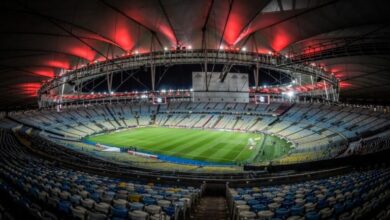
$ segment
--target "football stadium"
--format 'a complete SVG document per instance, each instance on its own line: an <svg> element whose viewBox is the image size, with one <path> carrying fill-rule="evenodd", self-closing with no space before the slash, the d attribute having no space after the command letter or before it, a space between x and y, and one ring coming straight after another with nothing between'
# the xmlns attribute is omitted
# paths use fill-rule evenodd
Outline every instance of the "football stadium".
<svg viewBox="0 0 390 220"><path fill-rule="evenodd" d="M5 0L0 3L0 73L0 219L91 220L121 219L140 220L384 220L390 219L390 16L387 2L383 0L158 0Z"/></svg>

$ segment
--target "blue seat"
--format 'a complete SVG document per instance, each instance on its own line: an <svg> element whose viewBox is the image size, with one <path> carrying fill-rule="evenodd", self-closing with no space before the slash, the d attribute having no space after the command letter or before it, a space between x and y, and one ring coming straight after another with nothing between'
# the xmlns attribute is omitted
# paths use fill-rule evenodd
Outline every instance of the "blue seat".
<svg viewBox="0 0 390 220"><path fill-rule="evenodd" d="M320 199L322 200L318 200L317 204L317 208L319 209L322 209L328 206L328 202L324 199Z"/></svg>
<svg viewBox="0 0 390 220"><path fill-rule="evenodd" d="M39 191L36 187L32 187L30 188L30 192L34 197L38 198L39 195Z"/></svg>
<svg viewBox="0 0 390 220"><path fill-rule="evenodd" d="M144 206L144 204L137 202L132 202L134 203L130 203L130 207L131 211L136 210L142 210Z"/></svg>
<svg viewBox="0 0 390 220"><path fill-rule="evenodd" d="M79 195L72 195L70 199L73 204L75 205L79 205L80 204L81 196Z"/></svg>
<svg viewBox="0 0 390 220"><path fill-rule="evenodd" d="M233 196L233 200L240 200L241 198L242 197L238 195L234 195L236 196Z"/></svg>
<svg viewBox="0 0 390 220"><path fill-rule="evenodd" d="M112 207L112 211L111 209L112 215L113 217L126 218L127 218L128 213L128 209L123 207Z"/></svg>
<svg viewBox="0 0 390 220"><path fill-rule="evenodd" d="M252 211L256 213L260 211L262 211L267 210L267 206L263 204L257 204L252 206L251 207Z"/></svg>
<svg viewBox="0 0 390 220"><path fill-rule="evenodd" d="M90 195L91 199L95 200L95 202L99 203L100 201L100 194L95 192Z"/></svg>
<svg viewBox="0 0 390 220"><path fill-rule="evenodd" d="M68 214L70 212L71 202L62 200L62 201L59 202L58 207L59 211L63 212Z"/></svg>
<svg viewBox="0 0 390 220"><path fill-rule="evenodd" d="M319 220L320 218L320 214L316 212L312 211L312 212L305 213L307 214L305 216L306 220Z"/></svg>
<svg viewBox="0 0 390 220"><path fill-rule="evenodd" d="M307 198L306 196L306 202L309 203L309 202L314 203L316 202L316 197L312 196L308 196Z"/></svg>
<svg viewBox="0 0 390 220"><path fill-rule="evenodd" d="M261 203L257 200L248 200L247 203L250 207L251 206Z"/></svg>
<svg viewBox="0 0 390 220"><path fill-rule="evenodd" d="M353 207L353 202L351 200L347 200L346 202L345 200L345 211L351 210Z"/></svg>
<svg viewBox="0 0 390 220"><path fill-rule="evenodd" d="M345 208L344 204L340 203L336 203L333 207L334 207L334 211L335 215L338 215L342 213L343 211L344 213L344 208Z"/></svg>
<svg viewBox="0 0 390 220"><path fill-rule="evenodd" d="M291 215L295 216L298 215L302 215L304 212L304 207L302 206L295 205L291 207L290 212L291 210Z"/></svg>
<svg viewBox="0 0 390 220"><path fill-rule="evenodd" d="M168 207L164 207L162 208L163 210L167 215L171 217L175 215L175 208L172 206Z"/></svg>
<svg viewBox="0 0 390 220"><path fill-rule="evenodd" d="M290 209L292 205L293 206L295 203L295 202L291 200L284 200L282 203L282 207L287 208L285 209Z"/></svg>
<svg viewBox="0 0 390 220"><path fill-rule="evenodd" d="M143 200L142 200L145 205L155 205L156 204L156 200L154 198L148 197L144 197Z"/></svg>
<svg viewBox="0 0 390 220"><path fill-rule="evenodd" d="M275 212L275 217L281 218L283 219L288 217L290 213L290 210L285 208L277 208Z"/></svg>

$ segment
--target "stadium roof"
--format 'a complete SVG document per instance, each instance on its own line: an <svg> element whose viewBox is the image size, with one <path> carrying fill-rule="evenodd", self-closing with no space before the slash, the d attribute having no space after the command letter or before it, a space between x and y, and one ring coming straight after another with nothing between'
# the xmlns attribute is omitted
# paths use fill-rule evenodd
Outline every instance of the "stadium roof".
<svg viewBox="0 0 390 220"><path fill-rule="evenodd" d="M301 62L311 62L317 65L323 65L341 79L341 96L345 98L376 98L390 100L390 96L385 97L390 91L390 46L390 14L384 0L260 0L81 0L39 0L35 1L19 0L6 0L0 2L1 13L0 18L0 86L0 103L2 107L35 102L36 91L42 81L50 78L59 73L60 69L72 69L83 63L115 57L136 51L143 52L154 50L172 49L179 45L196 49L204 47L215 49L222 47L246 48L250 52L291 54L297 56L315 51L327 51L304 58Z"/></svg>

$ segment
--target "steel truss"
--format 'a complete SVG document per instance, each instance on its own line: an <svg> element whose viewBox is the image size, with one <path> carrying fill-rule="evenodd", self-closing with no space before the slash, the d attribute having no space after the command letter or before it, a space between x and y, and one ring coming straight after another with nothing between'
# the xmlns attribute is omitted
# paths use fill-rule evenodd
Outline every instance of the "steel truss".
<svg viewBox="0 0 390 220"><path fill-rule="evenodd" d="M390 41L387 39L380 39L374 38L375 42L372 38L360 39L357 40L353 38L351 39L331 39L331 40L307 46L303 48L296 48L298 49L291 48L288 54L288 58L283 65L287 65L301 63L314 62L320 60L336 58L345 57L355 56L376 55L386 55L390 53Z"/></svg>
<svg viewBox="0 0 390 220"><path fill-rule="evenodd" d="M161 66L167 66L189 64L194 64L207 65L208 63L219 64L229 67L228 69L235 65L253 67L255 79L256 87L258 87L259 77L259 68L274 70L288 75L293 79L297 81L299 85L303 85L304 81L300 79L304 77L308 79L312 79L312 83L320 81L326 82L332 90L332 94L336 94L331 98L334 102L338 93L338 85L339 81L336 77L320 68L315 67L302 63L296 63L292 64L288 59L285 59L281 56L262 54L232 50L219 50L201 49L199 50L186 50L164 51L154 52L142 54L134 54L105 61L93 63L71 71L64 71L57 77L50 81L43 84L38 93L40 97L50 94L63 95L67 93L63 91L65 86L74 86L79 89L88 81L98 77L105 76L109 90L112 88L112 75L116 73L122 73L129 70L136 70L142 68L150 68L152 76L151 79L152 91L155 91L155 68ZM220 73L223 77L224 72ZM204 71L207 72L207 66ZM331 99L327 96L326 99Z"/></svg>

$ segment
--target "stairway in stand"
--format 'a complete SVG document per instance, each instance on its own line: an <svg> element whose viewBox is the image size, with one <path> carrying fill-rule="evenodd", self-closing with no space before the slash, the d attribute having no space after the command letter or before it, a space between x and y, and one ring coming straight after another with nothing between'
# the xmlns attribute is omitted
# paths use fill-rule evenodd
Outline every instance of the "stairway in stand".
<svg viewBox="0 0 390 220"><path fill-rule="evenodd" d="M228 211L227 202L225 196L225 191L222 189L217 189L214 187L207 187L200 201L190 219L199 220L225 220L229 219L229 215Z"/></svg>

